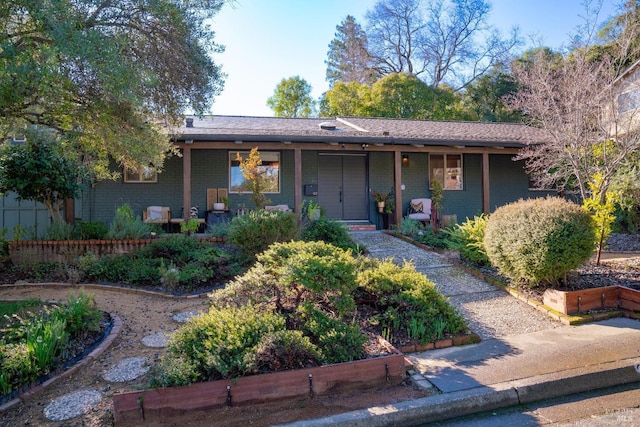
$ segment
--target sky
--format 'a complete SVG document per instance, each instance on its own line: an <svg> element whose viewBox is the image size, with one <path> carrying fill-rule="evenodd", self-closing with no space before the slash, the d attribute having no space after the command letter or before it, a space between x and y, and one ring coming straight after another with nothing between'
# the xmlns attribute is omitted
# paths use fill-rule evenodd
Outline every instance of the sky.
<svg viewBox="0 0 640 427"><path fill-rule="evenodd" d="M210 112L215 115L273 116L273 111L265 104L280 81L293 76L300 76L312 86L312 95L316 100L329 88L325 78L328 46L335 37L336 26L340 25L347 15L351 15L365 28L365 13L375 5L376 0L235 0L232 5L225 5L214 19L212 26L216 34L215 42L226 47L224 53L214 55L214 60L227 75L223 92L215 98ZM506 35L513 26L517 26L528 45L532 45L532 40L541 41L543 45L558 49L567 44L578 25L584 23L584 0L490 0L493 6L489 21ZM603 0L603 7L600 14L603 20L617 13L618 0Z"/></svg>

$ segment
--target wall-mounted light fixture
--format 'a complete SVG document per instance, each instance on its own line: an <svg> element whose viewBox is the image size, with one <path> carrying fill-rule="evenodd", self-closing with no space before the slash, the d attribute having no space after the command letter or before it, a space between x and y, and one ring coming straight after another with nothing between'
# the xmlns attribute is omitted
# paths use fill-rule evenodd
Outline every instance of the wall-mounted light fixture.
<svg viewBox="0 0 640 427"><path fill-rule="evenodd" d="M408 154L403 154L402 157L402 163L404 166L408 166L409 162L409 158Z"/></svg>
<svg viewBox="0 0 640 427"><path fill-rule="evenodd" d="M191 139L186 139L185 142L185 144L193 144L193 140Z"/></svg>
<svg viewBox="0 0 640 427"><path fill-rule="evenodd" d="M241 144L244 142L241 140L237 140L236 139L235 144Z"/></svg>
<svg viewBox="0 0 640 427"><path fill-rule="evenodd" d="M362 150L366 150L368 146L368 144L364 143L361 145L362 149Z"/></svg>

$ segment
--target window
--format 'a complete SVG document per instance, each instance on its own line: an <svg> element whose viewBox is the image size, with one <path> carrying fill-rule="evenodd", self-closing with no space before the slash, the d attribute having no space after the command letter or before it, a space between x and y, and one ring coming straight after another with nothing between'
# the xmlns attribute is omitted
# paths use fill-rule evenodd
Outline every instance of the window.
<svg viewBox="0 0 640 427"><path fill-rule="evenodd" d="M262 163L260 170L265 178L265 193L280 193L280 152L259 152ZM247 182L242 174L240 166L240 162L237 157L239 154L243 160L249 157L250 152L229 151L230 177L230 193L242 193L251 192Z"/></svg>
<svg viewBox="0 0 640 427"><path fill-rule="evenodd" d="M439 180L445 190L463 190L463 181L462 154L433 154L429 156L430 174L429 178L431 183L434 180Z"/></svg>
<svg viewBox="0 0 640 427"><path fill-rule="evenodd" d="M157 170L152 167L141 167L135 170L125 169L124 178L125 183L153 183L157 182Z"/></svg>
<svg viewBox="0 0 640 427"><path fill-rule="evenodd" d="M623 113L632 110L634 110L640 107L640 89L633 89L625 93L622 93L618 98L619 109L619 113Z"/></svg>

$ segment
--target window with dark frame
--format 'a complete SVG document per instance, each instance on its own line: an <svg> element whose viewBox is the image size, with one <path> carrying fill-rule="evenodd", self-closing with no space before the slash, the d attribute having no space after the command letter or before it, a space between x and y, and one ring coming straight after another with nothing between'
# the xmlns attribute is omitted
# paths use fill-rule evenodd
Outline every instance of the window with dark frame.
<svg viewBox="0 0 640 427"><path fill-rule="evenodd" d="M430 154L429 159L429 186L432 190L431 182L434 180L439 180L444 190L463 190L463 177L462 154Z"/></svg>

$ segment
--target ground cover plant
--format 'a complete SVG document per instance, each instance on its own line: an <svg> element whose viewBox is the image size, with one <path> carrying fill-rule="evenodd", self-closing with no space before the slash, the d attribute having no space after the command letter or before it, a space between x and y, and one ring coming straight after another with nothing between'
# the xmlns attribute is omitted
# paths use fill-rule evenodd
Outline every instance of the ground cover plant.
<svg viewBox="0 0 640 427"><path fill-rule="evenodd" d="M398 345L404 341L426 342L466 330L465 321L436 289L434 284L408 264L398 266L391 262L371 259L320 241L293 241L274 244L257 256L257 262L244 274L237 277L224 288L210 293L211 307L208 313L195 317L175 333L153 383L165 386L187 384L193 382L332 363L337 363L371 357L366 348L372 337L384 334Z"/></svg>
<svg viewBox="0 0 640 427"><path fill-rule="evenodd" d="M92 295L81 291L76 294L71 293L64 304L44 304L32 300L8 304L2 303L4 314L0 321L0 395L7 395L61 367L64 360L76 356L76 350L82 347L78 343L100 331L103 313L97 309ZM91 338L91 342L96 340Z"/></svg>

